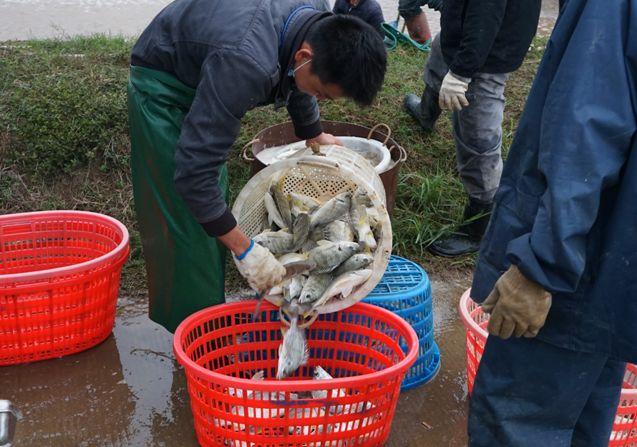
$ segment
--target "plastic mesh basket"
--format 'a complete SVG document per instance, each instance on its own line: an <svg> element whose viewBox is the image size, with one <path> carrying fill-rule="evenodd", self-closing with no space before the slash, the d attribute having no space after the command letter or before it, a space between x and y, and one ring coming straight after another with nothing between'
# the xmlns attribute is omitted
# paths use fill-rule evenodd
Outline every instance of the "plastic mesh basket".
<svg viewBox="0 0 637 447"><path fill-rule="evenodd" d="M179 325L174 337L174 352L185 370L197 437L201 446L336 447L362 446L375 447L383 445L388 437L404 374L417 357L418 339L408 323L392 313L367 304L359 303L342 312L320 316L307 332L310 357L307 365L299 369L293 378L281 381L268 379L275 376L281 335L278 308L268 303L263 305L258 323L251 322L256 301L247 301L208 308L190 316ZM323 367L335 379L327 381L311 379L315 366ZM265 380L249 380L257 370L265 373Z"/></svg>
<svg viewBox="0 0 637 447"><path fill-rule="evenodd" d="M417 360L407 373L402 385L403 391L428 382L436 375L440 368L440 353L434 337L431 285L425 271L418 265L413 262L397 256L392 256L386 271L379 283L364 301L384 308L393 312L400 316L410 323L418 335L419 341L419 355Z"/></svg>
<svg viewBox="0 0 637 447"><path fill-rule="evenodd" d="M484 349L488 333L486 329L488 323L489 315L483 312L480 306L471 299L469 289L462 295L459 306L460 314L466 329L467 378L469 393L472 392L476 374ZM616 447L637 447L637 365L629 364L627 367L622 390L613 428L609 442L609 446Z"/></svg>
<svg viewBox="0 0 637 447"><path fill-rule="evenodd" d="M334 146L327 146L320 149L327 156L309 156L279 161L265 168L249 180L242 190L234 203L232 211L240 227L248 237L252 237L263 231L267 225L267 212L263 201L264 195L269 189L273 181L279 181L283 176L283 191L287 193L294 192L306 195L325 202L339 193L348 191L353 192L360 187L366 191L379 214L381 233L371 266L372 274L368 280L356 289L346 299L330 301L319 309L319 313L330 313L344 309L359 301L372 291L384 273L390 258L392 245L392 234L391 225L385 204L385 191L381 180L368 161L354 152L345 148Z"/></svg>
<svg viewBox="0 0 637 447"><path fill-rule="evenodd" d="M114 321L121 269L129 253L128 233L123 224L107 216L81 211L50 211L0 216L0 366L58 357L87 349L103 341L111 332Z"/></svg>

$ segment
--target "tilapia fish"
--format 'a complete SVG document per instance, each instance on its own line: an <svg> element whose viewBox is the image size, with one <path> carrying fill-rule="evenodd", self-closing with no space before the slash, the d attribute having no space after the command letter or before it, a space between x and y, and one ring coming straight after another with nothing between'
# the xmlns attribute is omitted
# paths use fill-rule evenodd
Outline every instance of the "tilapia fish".
<svg viewBox="0 0 637 447"><path fill-rule="evenodd" d="M310 262L314 263L316 266L313 272L316 273L323 273L330 272L336 268L345 261L360 250L359 244L352 242L343 242L335 243L327 241L320 241L318 246L310 251L308 257Z"/></svg>
<svg viewBox="0 0 637 447"><path fill-rule="evenodd" d="M308 362L308 353L304 329L298 328L298 316L293 316L290 327L286 332L283 338L283 342L279 347L279 354L277 374L277 379L283 379L296 371L301 366Z"/></svg>
<svg viewBox="0 0 637 447"><path fill-rule="evenodd" d="M298 298L301 294L304 286L307 280L305 276L301 275L298 275L290 279L283 288L282 291L284 299L288 302L290 302L294 299Z"/></svg>
<svg viewBox="0 0 637 447"><path fill-rule="evenodd" d="M290 253L292 251L294 239L293 235L284 230L278 231L266 231L258 235L253 238L254 242L258 243L266 248L275 255L278 254Z"/></svg>
<svg viewBox="0 0 637 447"><path fill-rule="evenodd" d="M317 308L325 304L333 297L343 296L341 297L346 298L352 293L353 289L366 282L371 276L373 270L367 269L352 271L343 274L339 276L331 283L329 287L319 299L314 304L314 308Z"/></svg>
<svg viewBox="0 0 637 447"><path fill-rule="evenodd" d="M298 301L300 304L313 303L321 297L329 287L333 277L328 272L323 274L311 274L304 285L299 297Z"/></svg>
<svg viewBox="0 0 637 447"><path fill-rule="evenodd" d="M278 260L281 264L285 266L286 264L305 261L308 259L308 255L303 253L288 253L279 257Z"/></svg>
<svg viewBox="0 0 637 447"><path fill-rule="evenodd" d="M360 253L354 255L341 264L334 272L334 275L340 275L347 272L352 271L364 269L373 263L374 259L372 255L365 253Z"/></svg>
<svg viewBox="0 0 637 447"><path fill-rule="evenodd" d="M339 242L343 241L348 242L354 242L354 234L351 227L349 223L342 220L335 220L337 221L331 222L324 227L322 232L324 239L333 242Z"/></svg>
<svg viewBox="0 0 637 447"><path fill-rule="evenodd" d="M282 217L274 200L272 196L268 191L264 195L264 203L267 213L268 220L268 224L272 227L272 223L274 223L281 229L288 227Z"/></svg>
<svg viewBox="0 0 637 447"><path fill-rule="evenodd" d="M300 213L296 218L293 227L293 247L292 251L298 251L305 243L307 241L310 229L310 216L306 213Z"/></svg>
<svg viewBox="0 0 637 447"><path fill-rule="evenodd" d="M350 208L351 204L351 192L346 192L338 195L329 200L311 215L310 227L314 228L318 226L322 226L328 223L336 220L346 215Z"/></svg>
<svg viewBox="0 0 637 447"><path fill-rule="evenodd" d="M291 205L291 213L293 216L297 216L301 213L311 213L319 208L320 204L317 200L309 196L297 193L292 192L289 194Z"/></svg>
<svg viewBox="0 0 637 447"><path fill-rule="evenodd" d="M282 219L285 225L288 229L292 228L292 220L291 209L289 199L287 195L283 192L283 188L282 181L278 181L272 185L271 190L274 200L279 212Z"/></svg>
<svg viewBox="0 0 637 447"><path fill-rule="evenodd" d="M357 204L353 201L350 217L353 226L357 236L358 242L365 247L373 251L377 248L377 244L370 226L365 206L362 204Z"/></svg>

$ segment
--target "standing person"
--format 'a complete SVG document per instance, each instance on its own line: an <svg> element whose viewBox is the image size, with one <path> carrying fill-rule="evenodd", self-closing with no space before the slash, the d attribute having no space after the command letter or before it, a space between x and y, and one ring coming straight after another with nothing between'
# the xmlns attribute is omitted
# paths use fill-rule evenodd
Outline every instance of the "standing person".
<svg viewBox="0 0 637 447"><path fill-rule="evenodd" d="M607 447L621 390L626 362L637 362L637 0L568 0L547 46L506 163L493 214L480 253L471 294L491 315L488 327L490 333L478 372L470 402L469 433L471 447L546 446Z"/></svg>
<svg viewBox="0 0 637 447"><path fill-rule="evenodd" d="M381 36L384 36L381 26L384 21L384 18L381 6L376 0L336 0L333 10L333 13L338 14L349 14L357 17L364 21L378 31Z"/></svg>
<svg viewBox="0 0 637 447"><path fill-rule="evenodd" d="M386 67L386 54L382 39L369 25L354 17L333 16L324 0L244 0L237 2L217 0L177 0L160 12L143 33L133 48L128 89L131 136L131 159L135 204L148 275L151 318L171 331L188 315L202 308L224 301L224 254L227 246L239 261L239 270L253 289L262 293L280 281L286 271L268 250L252 242L239 228L226 203L227 191L226 159L239 133L241 119L248 110L264 104L287 107L298 138L321 144L340 144L337 139L322 131L317 100L348 97L363 105L371 104L382 84Z"/></svg>
<svg viewBox="0 0 637 447"><path fill-rule="evenodd" d="M502 121L505 102L504 91L509 74L521 65L537 29L542 0L444 0L441 16L441 32L434 40L424 73L425 89L421 97L411 94L407 95L404 102L406 110L426 132L432 131L442 109L454 111L452 116L458 171L468 197L462 222L452 236L437 240L428 248L434 253L442 256L453 257L477 251L488 221L493 199L498 186L502 169L501 149L502 139Z"/></svg>

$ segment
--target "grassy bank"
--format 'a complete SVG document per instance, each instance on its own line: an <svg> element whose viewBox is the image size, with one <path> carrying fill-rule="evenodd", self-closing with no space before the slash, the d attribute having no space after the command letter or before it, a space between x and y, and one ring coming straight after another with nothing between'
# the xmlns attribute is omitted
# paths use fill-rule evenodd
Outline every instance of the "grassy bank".
<svg viewBox="0 0 637 447"><path fill-rule="evenodd" d="M124 286L128 293L144 292L143 260L134 216L129 168L129 147L126 107L126 85L131 42L126 39L97 36L63 41L6 42L0 45L0 213L53 209L80 209L106 213L123 221L132 232L132 258L125 269ZM431 241L449 231L462 212L464 194L455 170L455 153L449 117L445 115L438 124L436 133L425 136L402 110L402 98L406 93L423 91L421 75L426 55L410 49L400 49L391 53L385 85L374 106L364 110L344 100L322 104L322 118L356 123L371 126L383 121L392 128L394 138L405 147L410 156L401 174L397 205L393 221L395 253L418 261L428 270L442 273L470 268L475 260L472 256L452 261L432 257L425 249ZM504 147L509 146L543 48L543 42L536 41L522 68L512 76L507 86L507 105L504 121ZM287 120L285 111L274 112L270 106L250 112L244 119L241 134L229 159L232 195L236 195L249 176L248 166L241 160L239 149L264 127ZM238 278L231 274L231 286L237 284Z"/></svg>

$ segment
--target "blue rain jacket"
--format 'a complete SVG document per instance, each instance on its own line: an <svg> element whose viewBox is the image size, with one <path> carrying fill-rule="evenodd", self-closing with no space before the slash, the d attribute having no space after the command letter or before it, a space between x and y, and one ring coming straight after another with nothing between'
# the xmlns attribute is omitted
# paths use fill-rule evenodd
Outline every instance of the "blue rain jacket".
<svg viewBox="0 0 637 447"><path fill-rule="evenodd" d="M555 345L579 351L604 353L624 361L637 362L637 143L636 139L637 71L637 0L568 0L549 41L506 163L491 220L484 239L474 278L472 295L479 302L484 300L501 274L513 263L527 276L553 294L553 303L545 327L540 331L539 338Z"/></svg>

